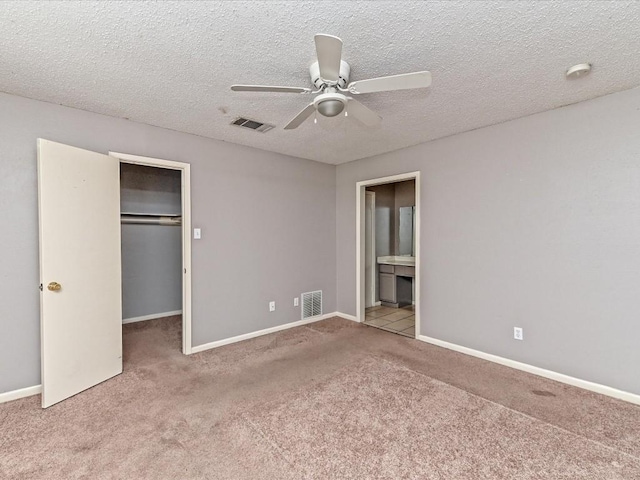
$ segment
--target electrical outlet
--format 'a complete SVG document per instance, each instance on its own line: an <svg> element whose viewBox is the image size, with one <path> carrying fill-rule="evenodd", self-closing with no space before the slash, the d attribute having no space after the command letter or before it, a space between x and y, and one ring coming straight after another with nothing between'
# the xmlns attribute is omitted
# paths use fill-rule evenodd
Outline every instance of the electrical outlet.
<svg viewBox="0 0 640 480"><path fill-rule="evenodd" d="M514 339L519 340L523 340L523 328L519 327L514 327Z"/></svg>
<svg viewBox="0 0 640 480"><path fill-rule="evenodd" d="M271 301L270 303L269 301L269 311L272 312L276 310L276 303L275 301Z"/></svg>
<svg viewBox="0 0 640 480"><path fill-rule="evenodd" d="M299 297L295 297L293 303L294 307L298 307L299 305Z"/></svg>

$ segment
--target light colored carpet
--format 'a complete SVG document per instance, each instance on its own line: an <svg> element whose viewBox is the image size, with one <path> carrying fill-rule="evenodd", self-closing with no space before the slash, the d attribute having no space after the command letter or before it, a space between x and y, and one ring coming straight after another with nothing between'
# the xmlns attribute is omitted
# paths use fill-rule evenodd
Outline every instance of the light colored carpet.
<svg viewBox="0 0 640 480"><path fill-rule="evenodd" d="M186 357L180 354L179 317L125 326L125 373L47 410L39 409L39 396L0 405L0 478L51 479L401 479L640 479L640 408L622 402L340 319L332 319Z"/></svg>
<svg viewBox="0 0 640 480"><path fill-rule="evenodd" d="M640 463L638 459L466 392L381 359L370 357L337 373L311 390L304 390L284 400L263 403L245 413L228 428L227 434L231 439L240 431L252 430L256 449L266 441L273 457L281 457L295 474L291 478L371 478L470 479L503 478L507 479L558 478L626 479L640 478Z"/></svg>

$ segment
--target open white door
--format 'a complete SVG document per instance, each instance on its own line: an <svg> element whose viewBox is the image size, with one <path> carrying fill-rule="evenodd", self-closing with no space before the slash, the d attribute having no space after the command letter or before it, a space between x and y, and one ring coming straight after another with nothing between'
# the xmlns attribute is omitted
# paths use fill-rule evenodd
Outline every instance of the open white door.
<svg viewBox="0 0 640 480"><path fill-rule="evenodd" d="M38 138L38 166L40 250L42 398L43 409L97 384L122 372L121 275L119 162L115 158Z"/></svg>

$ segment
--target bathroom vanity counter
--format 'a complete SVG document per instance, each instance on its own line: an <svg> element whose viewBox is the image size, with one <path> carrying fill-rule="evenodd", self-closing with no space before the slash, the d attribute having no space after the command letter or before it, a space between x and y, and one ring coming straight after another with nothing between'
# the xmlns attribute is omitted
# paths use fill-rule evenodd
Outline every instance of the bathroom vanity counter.
<svg viewBox="0 0 640 480"><path fill-rule="evenodd" d="M379 283L379 297L382 305L396 308L412 304L412 280L415 276L415 257L403 256L387 256L385 257L378 257Z"/></svg>
<svg viewBox="0 0 640 480"><path fill-rule="evenodd" d="M415 267L415 257L411 256L381 256L377 258L377 264L394 265L407 266L411 267Z"/></svg>

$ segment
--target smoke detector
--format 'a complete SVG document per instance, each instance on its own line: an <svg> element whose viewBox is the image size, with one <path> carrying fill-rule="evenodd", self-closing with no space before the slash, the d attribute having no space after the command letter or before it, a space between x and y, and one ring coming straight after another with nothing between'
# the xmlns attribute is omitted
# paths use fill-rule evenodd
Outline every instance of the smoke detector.
<svg viewBox="0 0 640 480"><path fill-rule="evenodd" d="M579 78L586 75L591 72L592 66L590 63L583 63L572 66L566 72L566 79L574 79Z"/></svg>

